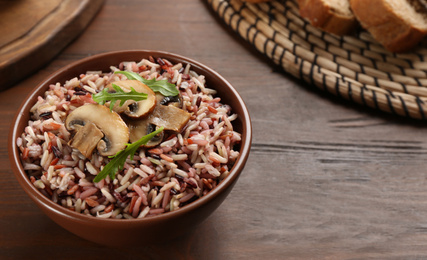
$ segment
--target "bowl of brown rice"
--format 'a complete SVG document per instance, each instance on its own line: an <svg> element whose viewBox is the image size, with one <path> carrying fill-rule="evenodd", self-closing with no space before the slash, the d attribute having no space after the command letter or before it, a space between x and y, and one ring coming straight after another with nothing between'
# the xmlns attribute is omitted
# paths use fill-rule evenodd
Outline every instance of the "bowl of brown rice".
<svg viewBox="0 0 427 260"><path fill-rule="evenodd" d="M217 209L229 194L240 175L248 158L252 137L250 116L242 98L229 82L212 69L192 59L168 52L145 50L132 50L103 53L91 56L73 63L61 69L39 84L26 98L16 114L9 140L9 155L13 171L22 188L43 212L55 222L67 230L83 238L103 245L122 246L164 241L181 235L195 228Z"/></svg>

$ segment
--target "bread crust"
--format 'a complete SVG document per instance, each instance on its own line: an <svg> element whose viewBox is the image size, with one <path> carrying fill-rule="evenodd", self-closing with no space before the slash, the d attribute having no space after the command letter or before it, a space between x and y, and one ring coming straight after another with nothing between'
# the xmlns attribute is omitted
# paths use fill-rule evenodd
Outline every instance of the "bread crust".
<svg viewBox="0 0 427 260"><path fill-rule="evenodd" d="M243 0L244 2L255 3L260 3L269 1L271 0Z"/></svg>
<svg viewBox="0 0 427 260"><path fill-rule="evenodd" d="M322 0L298 0L300 15L305 18L309 20L312 25L333 34L340 35L348 34L352 32L357 26L358 22L353 15L347 16L333 10L329 4Z"/></svg>
<svg viewBox="0 0 427 260"><path fill-rule="evenodd" d="M350 0L350 4L354 14L359 21L363 28L370 32L372 36L388 50L392 52L403 52L408 50L420 42L427 34L427 30L420 29L415 27L402 17L395 13L391 7L383 0Z"/></svg>

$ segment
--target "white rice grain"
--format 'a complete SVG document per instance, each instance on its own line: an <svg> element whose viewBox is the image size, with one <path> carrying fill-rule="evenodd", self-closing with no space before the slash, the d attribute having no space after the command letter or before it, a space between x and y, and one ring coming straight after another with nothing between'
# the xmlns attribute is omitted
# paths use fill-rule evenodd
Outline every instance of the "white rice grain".
<svg viewBox="0 0 427 260"><path fill-rule="evenodd" d="M40 162L40 164L44 169L44 165L45 165L47 160L48 160L49 155L49 151L48 150L44 150L43 155Z"/></svg>
<svg viewBox="0 0 427 260"><path fill-rule="evenodd" d="M170 189L175 186L175 183L174 182L170 182L166 184L160 189L160 192L165 192L165 191Z"/></svg>
<svg viewBox="0 0 427 260"><path fill-rule="evenodd" d="M209 156L214 158L221 163L226 164L228 162L228 158L225 158L221 156L215 152L211 152L210 151Z"/></svg>
<svg viewBox="0 0 427 260"><path fill-rule="evenodd" d="M188 174L184 171L180 169L176 168L174 168L173 171L174 173L179 175L185 178L188 178Z"/></svg>
<svg viewBox="0 0 427 260"><path fill-rule="evenodd" d="M177 138L175 137L171 139L161 143L160 146L161 147L173 147L177 142Z"/></svg>
<svg viewBox="0 0 427 260"><path fill-rule="evenodd" d="M82 201L79 197L79 199L77 199L74 205L75 207L75 212L80 213L81 213L81 209Z"/></svg>
<svg viewBox="0 0 427 260"><path fill-rule="evenodd" d="M186 146L189 150L194 151L198 151L198 145L196 144L191 144Z"/></svg>
<svg viewBox="0 0 427 260"><path fill-rule="evenodd" d="M87 163L85 164L87 169L89 173L93 175L97 175L99 171L99 170L94 167L91 162L87 161L89 162L85 162Z"/></svg>
<svg viewBox="0 0 427 260"><path fill-rule="evenodd" d="M110 193L107 188L103 187L101 190L101 193L106 197L109 202L114 203L116 202L116 200Z"/></svg>
<svg viewBox="0 0 427 260"><path fill-rule="evenodd" d="M73 167L77 165L78 161L62 161L61 164L66 166Z"/></svg>
<svg viewBox="0 0 427 260"><path fill-rule="evenodd" d="M40 166L32 163L29 163L23 162L24 165L23 166L24 170L40 170L41 168Z"/></svg>
<svg viewBox="0 0 427 260"><path fill-rule="evenodd" d="M87 83L89 86L91 90L89 90L92 94L96 94L96 91L98 87L97 86L92 80L88 81Z"/></svg>
<svg viewBox="0 0 427 260"><path fill-rule="evenodd" d="M51 181L54 174L54 166L49 166L47 173L47 180L50 181Z"/></svg>
<svg viewBox="0 0 427 260"><path fill-rule="evenodd" d="M60 138L56 138L56 144L60 152L63 152L63 148L61 139Z"/></svg>
<svg viewBox="0 0 427 260"><path fill-rule="evenodd" d="M119 187L114 190L119 193L125 190L130 184L130 182L127 182L125 183Z"/></svg>
<svg viewBox="0 0 427 260"><path fill-rule="evenodd" d="M135 185L139 183L141 181L142 177L140 176L138 176L128 187L129 190L132 190L133 189L133 185Z"/></svg>
<svg viewBox="0 0 427 260"><path fill-rule="evenodd" d="M184 146L184 140L181 134L178 134L177 137L178 137L178 141L181 146Z"/></svg>
<svg viewBox="0 0 427 260"><path fill-rule="evenodd" d="M93 216L94 215L101 211L102 211L107 207L104 205L99 205L94 207L90 210L90 212Z"/></svg>
<svg viewBox="0 0 427 260"><path fill-rule="evenodd" d="M164 165L169 167L170 168L178 168L177 164L176 164L172 162L167 161L163 159L161 159L160 162Z"/></svg>
<svg viewBox="0 0 427 260"><path fill-rule="evenodd" d="M44 189L45 187L45 185L42 180L36 180L33 184L36 188L40 189Z"/></svg>
<svg viewBox="0 0 427 260"><path fill-rule="evenodd" d="M106 218L111 218L111 217L113 213L112 211L108 213L99 214L99 212L100 211L96 212L98 218L103 218L108 219Z"/></svg>
<svg viewBox="0 0 427 260"><path fill-rule="evenodd" d="M144 164L141 164L139 167L139 168L149 175L151 175L155 173L153 169Z"/></svg>
<svg viewBox="0 0 427 260"><path fill-rule="evenodd" d="M152 199L151 207L154 208L152 207L157 207L159 206L162 199L163 199L164 194L165 193L161 192L159 193L158 193L156 197L154 197L153 201Z"/></svg>
<svg viewBox="0 0 427 260"><path fill-rule="evenodd" d="M85 179L86 177L86 175L79 169L81 168L75 167L73 168L77 176L81 179Z"/></svg>
<svg viewBox="0 0 427 260"><path fill-rule="evenodd" d="M188 156L187 154L172 154L171 157L174 161L183 161L187 160Z"/></svg>
<svg viewBox="0 0 427 260"><path fill-rule="evenodd" d="M149 213L150 209L150 207L146 206L140 213L137 218L143 218Z"/></svg>
<svg viewBox="0 0 427 260"><path fill-rule="evenodd" d="M126 173L120 181L120 184L123 185L129 180L133 173L133 168L129 168Z"/></svg>
<svg viewBox="0 0 427 260"><path fill-rule="evenodd" d="M211 165L206 165L205 169L212 175L216 177L219 177L221 175L219 171Z"/></svg>

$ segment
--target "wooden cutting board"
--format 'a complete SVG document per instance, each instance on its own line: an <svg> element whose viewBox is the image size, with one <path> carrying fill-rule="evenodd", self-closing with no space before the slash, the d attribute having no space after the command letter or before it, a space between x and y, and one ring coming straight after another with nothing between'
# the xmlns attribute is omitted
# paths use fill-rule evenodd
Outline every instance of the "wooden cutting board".
<svg viewBox="0 0 427 260"><path fill-rule="evenodd" d="M33 73L45 65L77 36L83 31L97 13L103 4L105 0L0 0L0 90L13 86L14 84Z"/></svg>

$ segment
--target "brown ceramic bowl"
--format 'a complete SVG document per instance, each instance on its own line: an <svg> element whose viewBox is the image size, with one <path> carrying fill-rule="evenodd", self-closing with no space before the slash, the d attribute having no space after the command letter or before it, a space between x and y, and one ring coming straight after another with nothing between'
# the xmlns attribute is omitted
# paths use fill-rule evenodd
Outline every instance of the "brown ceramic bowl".
<svg viewBox="0 0 427 260"><path fill-rule="evenodd" d="M210 215L224 200L230 192L242 171L248 158L252 138L250 117L247 109L242 99L234 88L225 79L212 69L194 60L174 54L158 51L135 50L131 51L121 51L105 53L89 57L73 63L59 70L36 87L24 101L16 115L14 123L9 136L9 154L11 165L16 177L23 189L45 214L62 227L83 238L101 244L115 246L149 243L175 237L193 229ZM19 150L15 144L16 140L22 133L29 119L29 110L36 101L38 96L45 92L50 84L67 80L91 70L109 71L109 66L118 64L122 61L137 61L150 56L166 58L174 63L182 62L191 64L193 70L201 74L205 75L208 86L217 90L222 102L231 105L233 111L239 115L238 120L235 121L235 130L243 134L240 150L240 155L229 174L217 187L201 198L175 211L143 219L101 219L71 211L53 202L37 190L31 183L24 170L20 160Z"/></svg>

